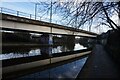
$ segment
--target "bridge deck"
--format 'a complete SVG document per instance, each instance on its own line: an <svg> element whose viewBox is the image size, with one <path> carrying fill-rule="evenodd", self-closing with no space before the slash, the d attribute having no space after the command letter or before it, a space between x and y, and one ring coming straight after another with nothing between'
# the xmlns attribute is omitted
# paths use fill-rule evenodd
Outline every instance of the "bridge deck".
<svg viewBox="0 0 120 80"><path fill-rule="evenodd" d="M119 73L118 66L116 65L105 51L103 47L104 46L98 45L97 44L93 50L92 54L91 54L83 68L80 73L79 73L77 78L119 78Z"/></svg>
<svg viewBox="0 0 120 80"><path fill-rule="evenodd" d="M38 33L42 32L43 33L49 33L53 34L68 35L82 36L89 37L96 37L98 34L91 32L80 29L78 29L66 26L56 24L52 23L45 22L31 19L26 18L12 15L8 14L0 13L1 16L2 14L2 25L0 27L2 27L4 29L10 30L8 29L18 30L29 31Z"/></svg>

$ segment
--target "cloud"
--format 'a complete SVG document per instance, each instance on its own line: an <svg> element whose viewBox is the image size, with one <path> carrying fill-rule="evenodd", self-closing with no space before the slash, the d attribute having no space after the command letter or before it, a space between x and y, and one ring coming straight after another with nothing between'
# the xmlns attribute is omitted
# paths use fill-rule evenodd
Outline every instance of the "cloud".
<svg viewBox="0 0 120 80"><path fill-rule="evenodd" d="M117 14L115 12L111 18L118 26L119 24L119 18Z"/></svg>

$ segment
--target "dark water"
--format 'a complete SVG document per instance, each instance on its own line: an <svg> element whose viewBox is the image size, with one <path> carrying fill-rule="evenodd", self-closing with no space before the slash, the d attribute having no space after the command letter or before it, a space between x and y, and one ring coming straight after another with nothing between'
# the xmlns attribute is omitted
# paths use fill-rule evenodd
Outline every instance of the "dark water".
<svg viewBox="0 0 120 80"><path fill-rule="evenodd" d="M34 56L43 55L44 57L44 54L57 54L55 53L59 54L61 52L74 51L78 50L87 49L88 47L81 45L78 43L77 42L74 46L66 45L61 45L48 47L42 46L44 47L28 47L30 46L26 47L22 46L12 47L3 47L2 52L0 55L0 60L10 59L15 58L27 57ZM37 70L39 71L33 73L22 76L16 79L14 80L18 80L17 79L20 80L30 79L34 80L32 79L47 78L52 79L54 78L56 80L66 78L75 79L82 68L88 57L86 57L84 58L70 62L66 64L59 66L51 68L41 71Z"/></svg>
<svg viewBox="0 0 120 80"><path fill-rule="evenodd" d="M86 49L88 48L81 45L78 43L77 43L73 46L68 46L64 45L60 46L46 47L19 47L21 46L15 47L7 47L3 48L2 54L0 54L0 60L2 60L14 58L27 57L31 56L35 56L42 55L46 53L47 54L55 54L55 53L59 54L60 52L73 51L85 49ZM47 78L52 79L50 78L54 79L53 78L56 80L60 79L67 78L75 79L82 68L88 57L85 57L78 60L75 60L71 62L71 61L66 64L62 64L60 67L60 65L56 67L51 68L41 71L37 70L39 71L33 73L24 75L14 80L18 80L17 79L19 80L32 79ZM24 74L24 71L23 72Z"/></svg>
<svg viewBox="0 0 120 80"><path fill-rule="evenodd" d="M66 78L75 79L82 68L88 57L86 57L81 59L65 64L57 67L56 67L42 71L39 71L25 76L21 76L23 77L18 78L18 80L31 79L46 78L50 78L53 79L54 78L56 80Z"/></svg>
<svg viewBox="0 0 120 80"><path fill-rule="evenodd" d="M2 49L2 53L0 55L0 60L8 59L15 58L25 57L34 56L47 54L51 54L63 52L72 51L84 49L88 48L81 45L78 43L77 43L73 46L68 46L64 45L60 46L46 47L20 47L22 46L14 47L6 47Z"/></svg>

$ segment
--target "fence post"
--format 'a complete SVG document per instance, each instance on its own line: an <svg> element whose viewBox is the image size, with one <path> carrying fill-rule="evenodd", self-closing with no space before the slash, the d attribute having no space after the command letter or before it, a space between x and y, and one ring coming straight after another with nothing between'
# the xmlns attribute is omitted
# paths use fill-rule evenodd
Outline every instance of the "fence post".
<svg viewBox="0 0 120 80"><path fill-rule="evenodd" d="M30 13L30 18L31 20L31 16L32 16Z"/></svg>
<svg viewBox="0 0 120 80"><path fill-rule="evenodd" d="M17 16L19 16L19 11L17 11Z"/></svg>
<svg viewBox="0 0 120 80"><path fill-rule="evenodd" d="M37 3L35 3L35 19L36 21L37 13Z"/></svg>

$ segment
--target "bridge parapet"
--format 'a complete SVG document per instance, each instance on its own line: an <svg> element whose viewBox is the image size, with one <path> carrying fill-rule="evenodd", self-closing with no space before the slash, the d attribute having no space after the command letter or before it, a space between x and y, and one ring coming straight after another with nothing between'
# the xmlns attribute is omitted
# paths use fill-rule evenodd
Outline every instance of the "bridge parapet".
<svg viewBox="0 0 120 80"><path fill-rule="evenodd" d="M95 37L98 35L95 33L83 30L70 27L56 24L52 23L44 22L45 21L34 20L32 19L19 16L17 16L9 14L1 13L2 17L2 27L4 28L8 28L17 29L26 30L40 32L50 33L55 34L60 34L71 35L84 36L91 37ZM2 12L2 8L1 11Z"/></svg>

